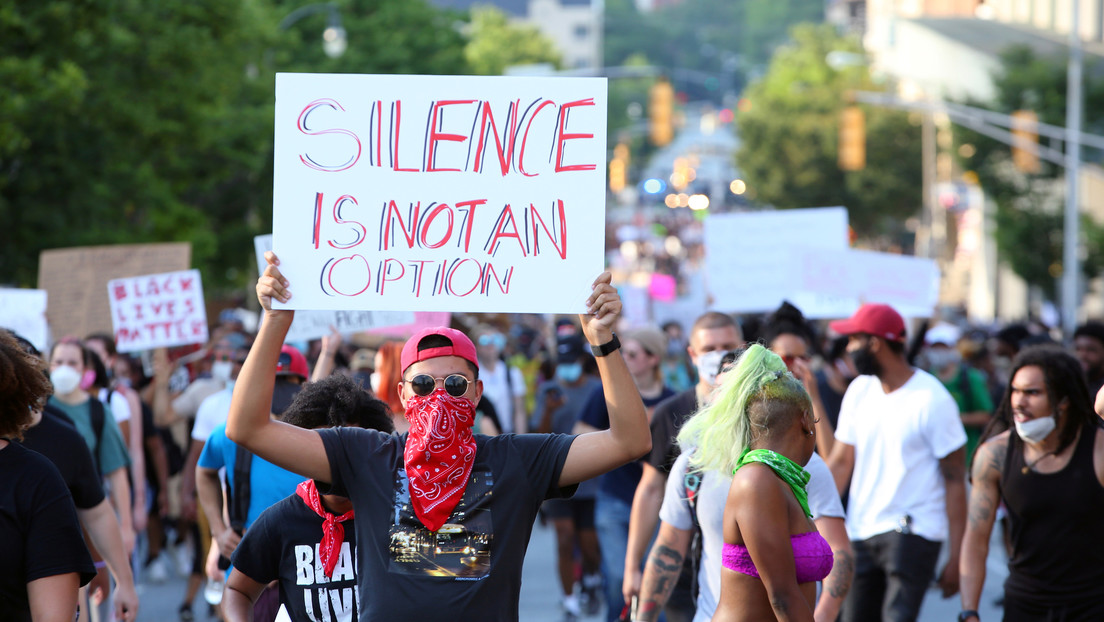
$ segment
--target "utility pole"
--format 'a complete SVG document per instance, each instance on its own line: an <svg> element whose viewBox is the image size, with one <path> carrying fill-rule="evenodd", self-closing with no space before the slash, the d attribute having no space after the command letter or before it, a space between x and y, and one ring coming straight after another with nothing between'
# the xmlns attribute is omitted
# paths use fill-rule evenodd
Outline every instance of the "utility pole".
<svg viewBox="0 0 1104 622"><path fill-rule="evenodd" d="M1061 283L1061 311L1063 332L1066 339L1071 338L1076 325L1079 302L1080 252L1079 211L1079 184L1082 113L1082 46L1078 30L1079 24L1080 1L1073 0L1069 39L1069 52L1066 127L1066 198L1064 215L1063 254L1063 267Z"/></svg>

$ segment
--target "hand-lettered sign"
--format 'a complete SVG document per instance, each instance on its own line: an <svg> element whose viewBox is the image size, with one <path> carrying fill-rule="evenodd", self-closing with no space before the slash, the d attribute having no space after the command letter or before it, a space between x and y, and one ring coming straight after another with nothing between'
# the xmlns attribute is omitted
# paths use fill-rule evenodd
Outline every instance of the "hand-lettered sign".
<svg viewBox="0 0 1104 622"><path fill-rule="evenodd" d="M276 85L273 246L293 296L284 309L549 312L581 312L591 284L603 267L606 134L606 83L604 79L310 74L278 74Z"/></svg>
<svg viewBox="0 0 1104 622"><path fill-rule="evenodd" d="M122 352L128 352L204 342L208 340L207 322L199 270L189 270L110 280L107 287L117 349Z"/></svg>
<svg viewBox="0 0 1104 622"><path fill-rule="evenodd" d="M285 339L289 341L308 341L331 334L334 330L345 335L376 328L406 325L415 321L415 313L408 311L384 311L347 310L343 311L298 311ZM263 272L266 265L264 253L272 248L272 235L261 235L254 238L255 250L259 272Z"/></svg>
<svg viewBox="0 0 1104 622"><path fill-rule="evenodd" d="M38 287L49 292L47 314L52 334L58 337L74 336L83 337L95 332L106 332L112 328L106 285L111 279L190 269L191 245L187 242L62 248L42 251L39 262Z"/></svg>

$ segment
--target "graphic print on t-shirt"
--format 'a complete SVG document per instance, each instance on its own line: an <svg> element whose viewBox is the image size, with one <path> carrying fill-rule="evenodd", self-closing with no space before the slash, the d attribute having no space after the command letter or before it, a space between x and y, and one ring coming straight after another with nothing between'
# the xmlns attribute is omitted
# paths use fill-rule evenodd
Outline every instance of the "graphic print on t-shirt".
<svg viewBox="0 0 1104 622"><path fill-rule="evenodd" d="M395 482L393 505L393 522L390 529L390 571L396 573L470 580L483 579L489 574L491 549L493 535L490 509L493 481L493 474L488 470L473 470L461 499L445 524L436 534L425 528L415 515L410 500L408 479L404 468L399 468Z"/></svg>
<svg viewBox="0 0 1104 622"><path fill-rule="evenodd" d="M302 607L293 604L293 611L303 611L311 622L352 622L359 607L359 595L356 586L355 556L349 542L342 543L338 562L331 577L326 577L320 555L318 545L295 545L294 550L296 573L296 589L289 589L288 598L296 598L295 593L301 589Z"/></svg>

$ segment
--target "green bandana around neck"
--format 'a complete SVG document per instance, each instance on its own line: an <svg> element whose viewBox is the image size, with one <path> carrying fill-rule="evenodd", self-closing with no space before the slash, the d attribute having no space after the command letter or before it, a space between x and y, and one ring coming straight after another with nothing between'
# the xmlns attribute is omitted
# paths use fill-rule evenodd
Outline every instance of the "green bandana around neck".
<svg viewBox="0 0 1104 622"><path fill-rule="evenodd" d="M808 503L808 497L806 486L810 478L810 474L798 464L786 457L774 451L765 449L756 449L754 450L746 450L739 460L736 469L733 470L733 475L741 467L751 462L759 462L768 466L784 481L789 485L806 516L813 518Z"/></svg>

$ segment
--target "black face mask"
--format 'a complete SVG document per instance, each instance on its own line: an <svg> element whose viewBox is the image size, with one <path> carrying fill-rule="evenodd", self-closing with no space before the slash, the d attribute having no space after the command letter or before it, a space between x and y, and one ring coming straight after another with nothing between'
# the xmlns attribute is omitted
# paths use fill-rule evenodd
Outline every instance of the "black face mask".
<svg viewBox="0 0 1104 622"><path fill-rule="evenodd" d="M877 375L881 372L881 367L876 358L870 350L869 345L851 352L851 357L857 373L861 375Z"/></svg>

